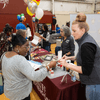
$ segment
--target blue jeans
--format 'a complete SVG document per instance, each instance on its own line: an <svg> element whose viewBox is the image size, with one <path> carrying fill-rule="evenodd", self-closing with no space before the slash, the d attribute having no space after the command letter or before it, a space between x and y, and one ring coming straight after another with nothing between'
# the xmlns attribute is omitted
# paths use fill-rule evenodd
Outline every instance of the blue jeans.
<svg viewBox="0 0 100 100"><path fill-rule="evenodd" d="M48 46L46 46L45 49L46 50L49 52L50 52L50 47Z"/></svg>
<svg viewBox="0 0 100 100"><path fill-rule="evenodd" d="M100 85L86 85L86 96L87 100L100 100Z"/></svg>
<svg viewBox="0 0 100 100"><path fill-rule="evenodd" d="M61 47L57 46L55 49L55 54L58 55L58 51L62 50L61 49Z"/></svg>

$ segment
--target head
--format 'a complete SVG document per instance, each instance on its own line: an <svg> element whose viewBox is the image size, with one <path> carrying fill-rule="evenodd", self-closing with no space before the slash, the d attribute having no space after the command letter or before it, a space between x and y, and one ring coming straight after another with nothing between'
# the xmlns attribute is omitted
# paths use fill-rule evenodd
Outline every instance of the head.
<svg viewBox="0 0 100 100"><path fill-rule="evenodd" d="M26 27L30 27L28 23L26 23Z"/></svg>
<svg viewBox="0 0 100 100"><path fill-rule="evenodd" d="M17 52L19 54L23 56L25 56L29 50L29 41L27 41L24 37L19 34L15 34L17 35L12 35L12 40L13 50Z"/></svg>
<svg viewBox="0 0 100 100"><path fill-rule="evenodd" d="M40 21L37 19L35 19L35 22L38 23Z"/></svg>
<svg viewBox="0 0 100 100"><path fill-rule="evenodd" d="M5 26L5 27L9 27L10 26L8 22Z"/></svg>
<svg viewBox="0 0 100 100"><path fill-rule="evenodd" d="M48 31L48 26L45 24L43 24L43 29L44 31Z"/></svg>
<svg viewBox="0 0 100 100"><path fill-rule="evenodd" d="M56 27L59 27L57 23Z"/></svg>
<svg viewBox="0 0 100 100"><path fill-rule="evenodd" d="M17 34L18 34L24 37L25 39L26 37L26 30L19 29L16 33Z"/></svg>
<svg viewBox="0 0 100 100"><path fill-rule="evenodd" d="M76 40L80 39L83 35L84 33L88 32L89 28L88 24L86 22L86 15L82 13L80 13L75 17L77 18L73 21L72 26L72 35L73 35L75 40Z"/></svg>
<svg viewBox="0 0 100 100"><path fill-rule="evenodd" d="M71 32L68 26L62 26L60 30L61 34L61 36L66 37L70 36L71 34Z"/></svg>
<svg viewBox="0 0 100 100"><path fill-rule="evenodd" d="M70 21L66 23L66 26L70 27Z"/></svg>
<svg viewBox="0 0 100 100"><path fill-rule="evenodd" d="M20 18L19 22L23 22L22 18L21 20Z"/></svg>
<svg viewBox="0 0 100 100"><path fill-rule="evenodd" d="M9 36L11 35L10 31L11 27L7 24L4 26L6 26L3 31L4 31L5 35L6 33L8 37Z"/></svg>
<svg viewBox="0 0 100 100"><path fill-rule="evenodd" d="M15 29L11 26L8 28L10 28L9 35L13 34L14 30Z"/></svg>

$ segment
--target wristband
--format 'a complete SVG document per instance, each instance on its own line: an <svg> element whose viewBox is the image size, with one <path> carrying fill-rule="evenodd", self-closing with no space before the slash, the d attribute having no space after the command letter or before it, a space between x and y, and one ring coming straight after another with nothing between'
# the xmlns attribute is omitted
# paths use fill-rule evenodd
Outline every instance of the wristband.
<svg viewBox="0 0 100 100"><path fill-rule="evenodd" d="M49 72L50 68L47 64L47 66Z"/></svg>
<svg viewBox="0 0 100 100"><path fill-rule="evenodd" d="M51 63L49 63L47 64L48 72L50 69L49 64Z"/></svg>

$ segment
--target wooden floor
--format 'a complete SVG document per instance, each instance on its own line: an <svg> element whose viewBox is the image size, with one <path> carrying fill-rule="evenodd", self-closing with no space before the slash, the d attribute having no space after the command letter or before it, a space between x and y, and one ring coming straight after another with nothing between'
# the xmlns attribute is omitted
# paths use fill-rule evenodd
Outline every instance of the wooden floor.
<svg viewBox="0 0 100 100"><path fill-rule="evenodd" d="M33 89L30 95L31 99L32 100L41 100L37 94ZM55 54L55 50L56 44L51 44L51 52L49 52ZM0 96L0 100L11 100L7 98L5 98L7 97L3 94L1 95Z"/></svg>

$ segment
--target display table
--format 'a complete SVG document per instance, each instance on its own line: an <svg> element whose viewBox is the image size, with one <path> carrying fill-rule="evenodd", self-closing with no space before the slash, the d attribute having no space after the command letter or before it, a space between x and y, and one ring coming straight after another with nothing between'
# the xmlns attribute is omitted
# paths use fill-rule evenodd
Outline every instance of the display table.
<svg viewBox="0 0 100 100"><path fill-rule="evenodd" d="M61 83L61 80L63 76L63 75L67 72L60 69L56 68L54 72L54 76L50 76L49 72L48 75L43 81L44 82L33 82L33 88L36 92L40 98L42 100L86 100L85 95L85 86L81 85L80 81L73 82L72 83L71 78L68 74L67 77L67 83ZM40 53L38 53L38 56L41 56L47 54L51 54L47 52L42 53L44 52ZM44 62L40 59L36 59L38 60L36 60L34 61Z"/></svg>

